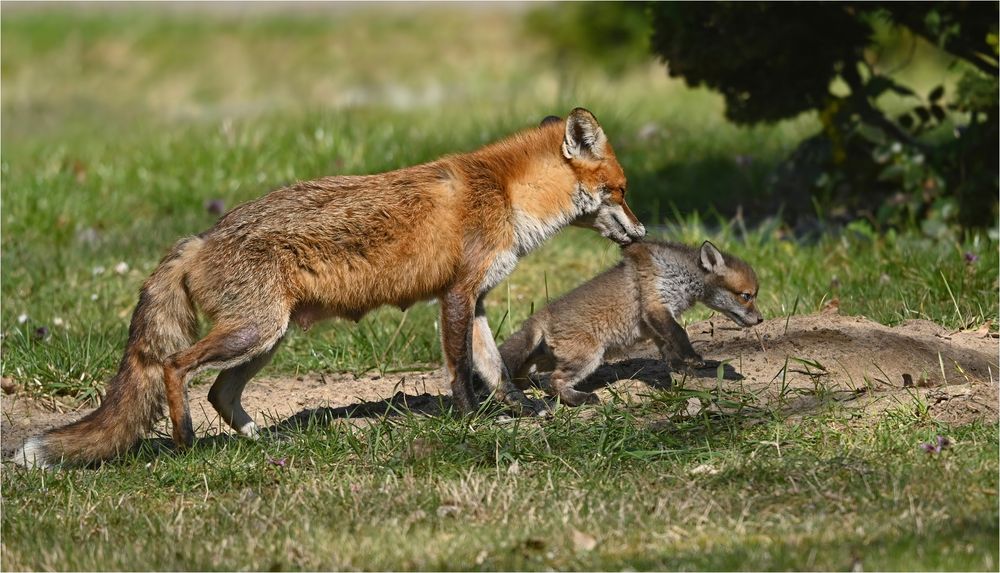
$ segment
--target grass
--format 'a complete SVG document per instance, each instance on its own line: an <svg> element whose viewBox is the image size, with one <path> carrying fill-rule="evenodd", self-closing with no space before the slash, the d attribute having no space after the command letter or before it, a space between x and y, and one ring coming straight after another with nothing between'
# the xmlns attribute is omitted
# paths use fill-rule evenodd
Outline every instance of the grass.
<svg viewBox="0 0 1000 573"><path fill-rule="evenodd" d="M888 414L872 427L851 426L848 416L829 411L792 425L768 416L692 418L680 413L685 404L668 396L641 407L613 402L584 415L564 409L544 425L522 420L503 425L488 416L473 419L400 417L357 427L309 428L284 441L237 441L201 448L183 456L143 453L95 471L47 472L4 470L4 562L7 569L145 569L162 570L307 569L444 570L593 569L704 569L715 570L848 569L857 561L870 570L917 569L989 570L997 567L996 426L979 424L953 429L940 427L910 409ZM945 432L955 445L938 455L924 454L917 445Z"/></svg>
<svg viewBox="0 0 1000 573"><path fill-rule="evenodd" d="M11 8L5 3L2 23L2 279L2 372L31 394L92 403L120 357L138 287L173 241L214 224L205 202L220 200L229 208L291 181L330 174L378 172L470 149L580 104L600 117L630 178L630 203L658 236L695 243L708 238L752 263L761 277L760 307L767 317L814 312L836 296L843 314L862 314L889 325L920 317L957 329L997 320L998 243L984 235L940 242L909 232L877 234L862 224L805 242L774 221L750 227L729 216L739 203L768 196L767 177L776 162L818 126L812 117L747 130L724 122L720 96L669 80L659 63L641 62L616 77L597 69L569 74L552 66L538 40L523 36L520 12L492 8L411 10L353 9L331 13L160 12L149 8ZM860 426L836 408L798 420L765 411L754 416L686 417L682 393L660 392L649 402L560 412L550 421L405 417L297 431L289 439L208 443L185 455L146 451L98 469L49 473L2 469L2 560L4 569L844 569L859 559L868 569L997 569L997 424L948 427L928 419L920 408L903 408ZM263 376L318 371L389 371L438 367L437 307L427 302L407 311L378 310L356 325L333 321L291 336ZM533 310L617 261L617 249L588 230L569 229L529 257L490 296L487 310L499 340L508 336ZM955 445L940 455L925 455L917 445L946 433ZM685 320L709 316L697 308Z"/></svg>
<svg viewBox="0 0 1000 573"><path fill-rule="evenodd" d="M892 326L909 319L931 320L951 328L973 328L994 318L997 274L996 242L981 237L953 244L908 234L878 236L861 227L808 244L785 238L783 228L763 226L746 232L732 224L707 225L693 217L654 231L659 236L695 244L708 238L752 263L760 277L759 305L766 317L817 312L834 297L839 299L842 314L863 315ZM59 394L90 400L116 367L127 335L128 320L140 283L156 263L155 255L139 263L130 258L132 268L125 276L114 273L115 258L68 262L60 268L49 261L54 279L22 267L4 274L5 288L12 283L24 297L7 295L3 310L5 371L38 395ZM394 309L380 309L356 324L340 320L317 325L308 333L294 332L263 375L322 371L385 372L429 368L440 363L436 303L421 303L404 313ZM590 231L571 229L525 259L514 274L495 289L488 299L487 311L499 342L511 334L530 313L552 299L619 260L617 249ZM688 323L709 317L710 311L700 306L684 316ZM50 329L47 337L40 340L35 331L41 326ZM17 324L21 313L30 317L24 324ZM966 253L979 257L974 263L967 262ZM94 274L94 265L105 267L102 273Z"/></svg>

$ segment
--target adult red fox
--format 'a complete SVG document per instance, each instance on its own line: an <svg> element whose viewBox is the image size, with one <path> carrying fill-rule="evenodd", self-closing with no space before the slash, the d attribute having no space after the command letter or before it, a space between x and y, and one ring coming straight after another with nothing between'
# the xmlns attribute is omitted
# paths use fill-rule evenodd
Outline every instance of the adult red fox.
<svg viewBox="0 0 1000 573"><path fill-rule="evenodd" d="M165 398L169 410L173 439L180 448L192 445L194 436L187 398L187 379L203 368L221 369L208 398L222 419L244 436L257 436L257 426L239 403L244 386L269 361L291 322L304 326L332 316L356 320L383 304L405 307L430 297L440 300L442 342L455 406L466 413L478 405L472 378L474 374L508 403L524 399L507 378L483 311L483 296L512 272L518 260L568 224L590 227L621 245L641 238L646 231L625 203L626 178L598 121L588 110L577 108L564 120L550 121L470 153L451 155L429 163L377 175L328 177L294 184L232 209L211 230L178 242L143 285L131 322L124 356L99 408L79 421L27 440L14 459L24 465L85 464L107 459L132 447L160 416ZM214 326L199 341L196 311L208 316Z"/></svg>

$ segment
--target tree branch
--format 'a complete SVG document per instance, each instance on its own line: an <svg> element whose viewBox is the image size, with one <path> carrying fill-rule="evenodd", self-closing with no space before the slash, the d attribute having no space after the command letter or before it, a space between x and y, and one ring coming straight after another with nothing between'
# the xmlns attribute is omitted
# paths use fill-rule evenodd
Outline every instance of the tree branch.
<svg viewBox="0 0 1000 573"><path fill-rule="evenodd" d="M849 99L854 105L854 109L858 112L863 120L883 130L887 135L904 142L925 152L930 151L930 147L916 139L887 118L883 113L872 105L864 91L864 84L855 64L849 63L844 68L842 74L851 91Z"/></svg>

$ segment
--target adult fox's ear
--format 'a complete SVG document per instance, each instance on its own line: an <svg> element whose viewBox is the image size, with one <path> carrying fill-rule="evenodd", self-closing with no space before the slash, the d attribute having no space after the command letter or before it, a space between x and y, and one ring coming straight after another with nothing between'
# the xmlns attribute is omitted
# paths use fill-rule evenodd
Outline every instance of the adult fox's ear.
<svg viewBox="0 0 1000 573"><path fill-rule="evenodd" d="M592 113L583 108L575 108L566 119L566 129L562 149L563 155L568 159L584 158L589 159L599 159L603 157L607 139L600 125Z"/></svg>
<svg viewBox="0 0 1000 573"><path fill-rule="evenodd" d="M546 116L540 123L538 127L543 127L551 124L558 123L562 121L560 117L553 115Z"/></svg>
<svg viewBox="0 0 1000 573"><path fill-rule="evenodd" d="M700 249L700 254L699 258L701 267L706 271L712 273L718 273L725 268L725 262L722 254L710 241L704 241Z"/></svg>

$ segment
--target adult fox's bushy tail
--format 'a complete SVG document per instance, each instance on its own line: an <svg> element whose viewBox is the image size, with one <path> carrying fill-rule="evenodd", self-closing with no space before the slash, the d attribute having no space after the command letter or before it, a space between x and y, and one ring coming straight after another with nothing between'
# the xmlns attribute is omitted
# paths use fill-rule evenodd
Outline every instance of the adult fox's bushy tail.
<svg viewBox="0 0 1000 573"><path fill-rule="evenodd" d="M117 372L108 384L105 396L98 408L80 420L29 439L13 458L16 463L28 466L46 466L61 462L76 465L85 465L110 458L130 449L161 415L165 396L163 377L163 362L169 356L193 344L197 337L197 320L194 306L185 289L185 273L191 259L201 247L201 238L190 238L177 243L142 287L139 300L131 319L128 342Z"/></svg>

